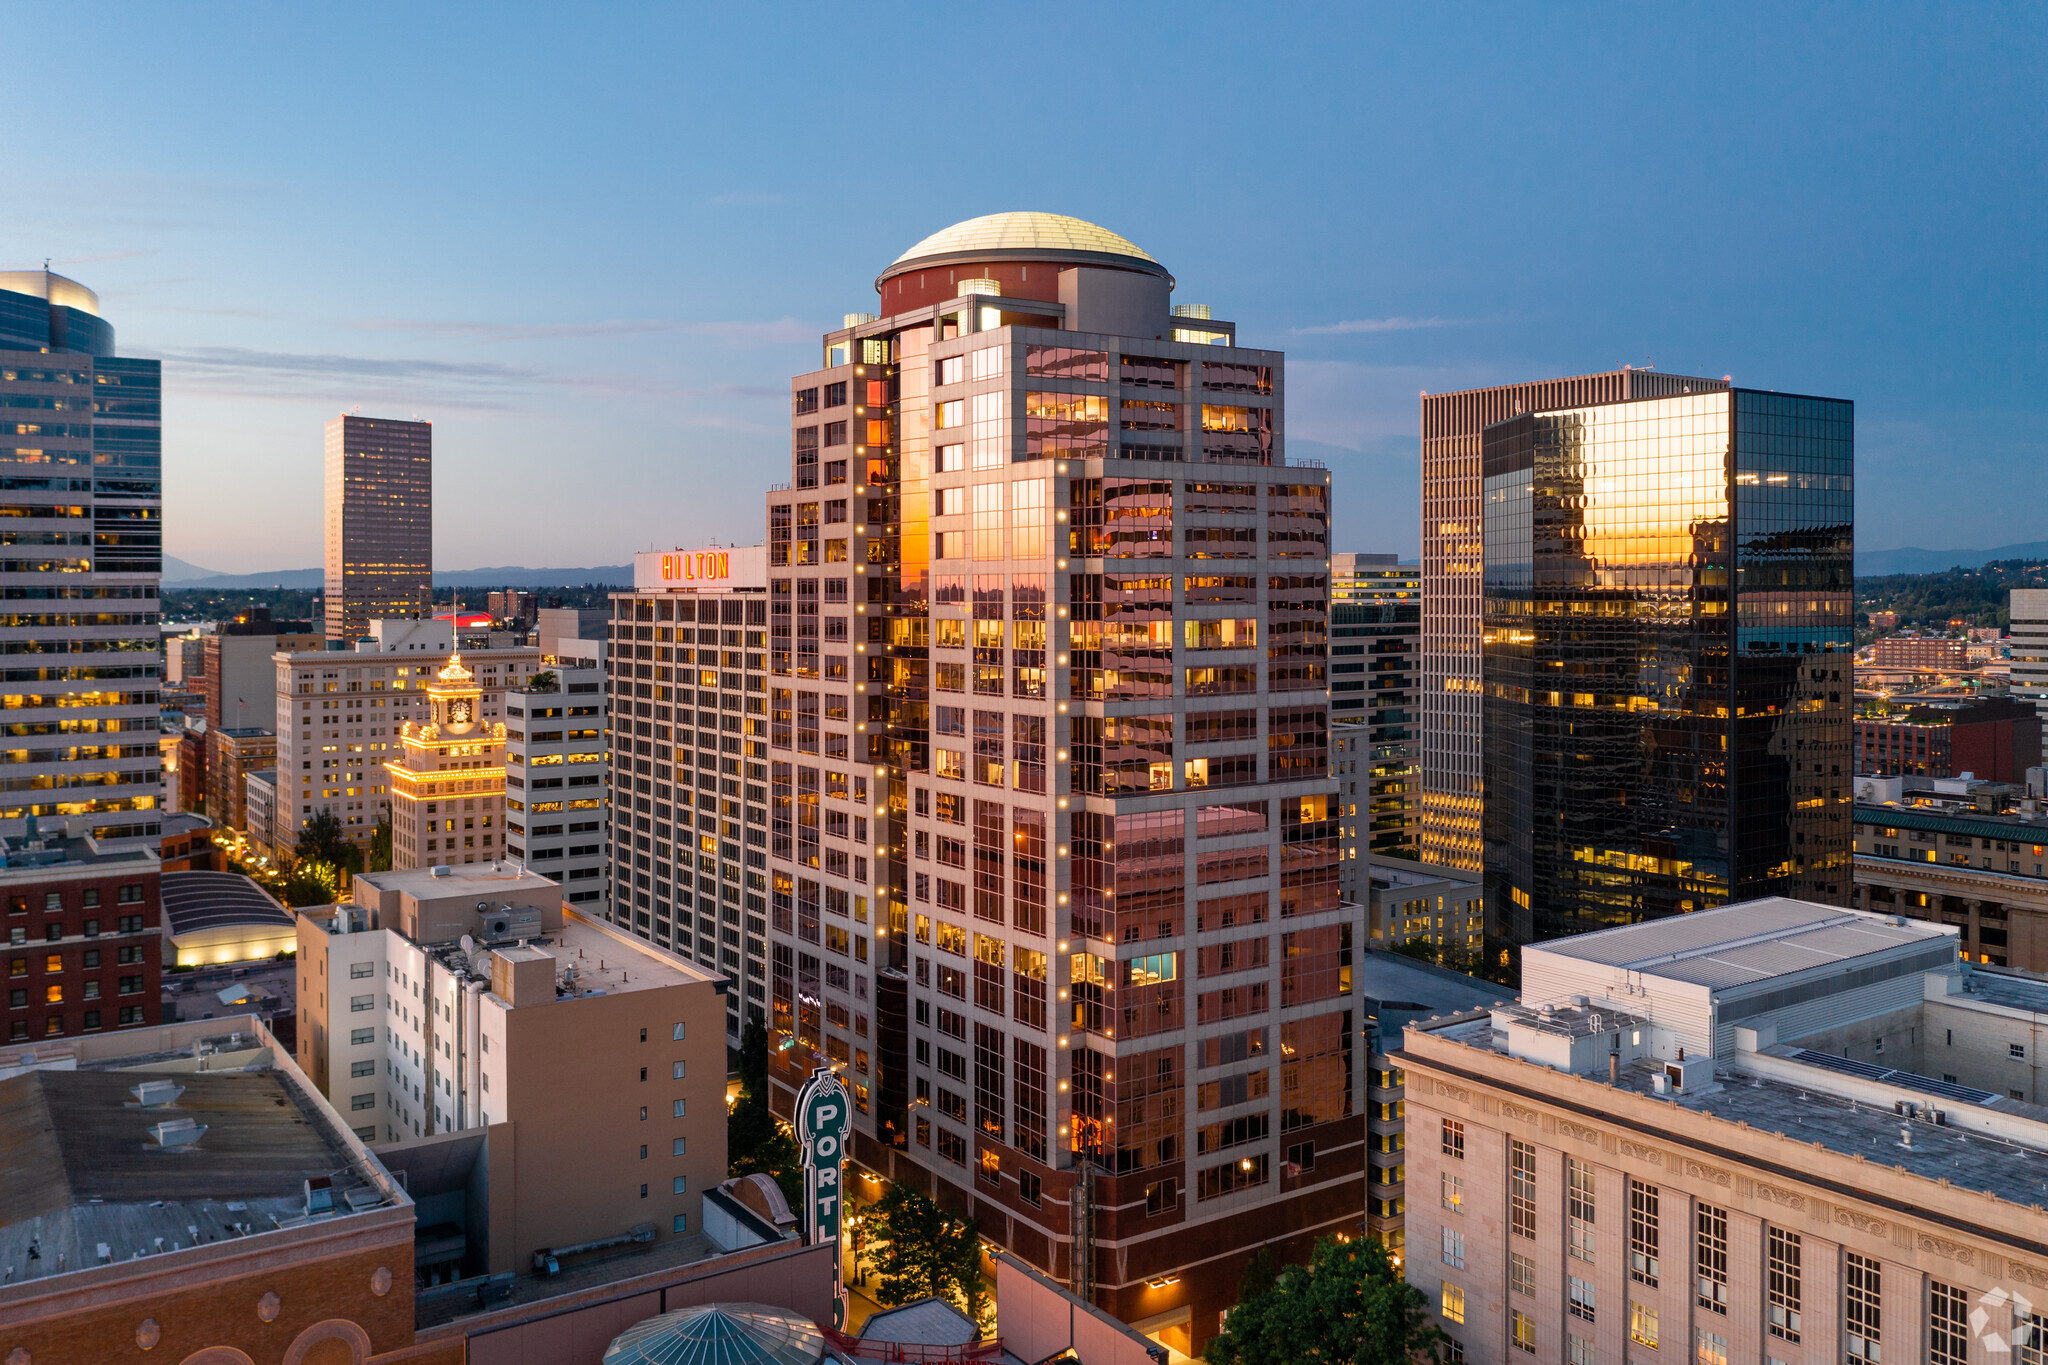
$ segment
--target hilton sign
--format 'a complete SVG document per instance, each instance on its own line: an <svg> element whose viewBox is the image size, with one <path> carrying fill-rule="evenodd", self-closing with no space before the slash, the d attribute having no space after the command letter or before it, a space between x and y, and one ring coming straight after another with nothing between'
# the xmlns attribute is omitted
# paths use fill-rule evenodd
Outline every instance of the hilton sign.
<svg viewBox="0 0 2048 1365"><path fill-rule="evenodd" d="M635 589L642 590L706 589L716 591L745 587L766 587L766 547L758 546L640 553L635 555Z"/></svg>

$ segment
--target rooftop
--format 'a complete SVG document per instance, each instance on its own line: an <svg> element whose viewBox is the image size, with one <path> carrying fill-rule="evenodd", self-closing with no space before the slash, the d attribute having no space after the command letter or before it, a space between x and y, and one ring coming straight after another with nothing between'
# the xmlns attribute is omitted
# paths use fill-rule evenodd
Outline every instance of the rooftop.
<svg viewBox="0 0 2048 1365"><path fill-rule="evenodd" d="M1903 1118L1892 1106L1898 1102L1926 1102L1943 1084L1919 1085L1906 1073L1886 1072L1893 1080L1860 1079L1796 1057L1803 1049L1781 1046L1748 1055L1772 1073L1739 1065L1714 1071L1715 1083L1696 1092L1657 1093L1656 1082L1667 1075L1666 1063L1650 1060L1629 1061L1620 1068L1619 1089L1675 1106L1669 1126L1674 1141L1712 1141L1685 1123L1684 1113L1700 1114L1888 1166L2023 1205L2048 1205L2048 1110L1998 1096L1978 1105L1942 1096L1944 1124ZM1431 1031L1440 1038L1500 1053L1491 1015L1481 1014ZM1966 1127L1957 1122L1969 1108L1995 1115L1982 1126ZM1554 1102L1565 1097L1546 1079L1541 1099ZM1603 1073L1578 1078L1588 1084L1609 1085ZM1554 1074L1531 1063L1545 1078Z"/></svg>
<svg viewBox="0 0 2048 1365"><path fill-rule="evenodd" d="M529 942L524 949L499 949L503 952L542 951L556 958L558 983L566 979L578 994L649 990L717 978L656 947L610 929L568 910L560 934Z"/></svg>
<svg viewBox="0 0 2048 1365"><path fill-rule="evenodd" d="M104 849L87 833L71 834L69 821L39 822L32 817L24 834L0 840L0 882L15 883L38 880L58 872L92 871L117 869L125 863L140 871L155 867L161 861L156 854L143 848ZM81 818L78 823L81 828L88 822Z"/></svg>
<svg viewBox="0 0 2048 1365"><path fill-rule="evenodd" d="M1370 868L1370 878L1374 889L1412 888L1448 882L1477 889L1479 877L1452 868L1400 859L1373 858Z"/></svg>
<svg viewBox="0 0 2048 1365"><path fill-rule="evenodd" d="M451 896L495 897L511 890L529 890L543 884L552 885L549 879L510 860L488 863L446 865L439 869L426 867L355 874L358 879L381 891L406 893L418 899L434 899Z"/></svg>
<svg viewBox="0 0 2048 1365"><path fill-rule="evenodd" d="M405 1201L390 1177L341 1132L336 1116L288 1070L277 1067L273 1040L258 1031L204 1037L206 1026L166 1026L121 1036L122 1045L167 1050L56 1054L0 1081L0 1263L6 1284L342 1217ZM330 1205L308 1214L308 1180ZM11 1070L20 1053L0 1059Z"/></svg>
<svg viewBox="0 0 2048 1365"><path fill-rule="evenodd" d="M1953 931L1929 922L1881 916L1780 897L1772 897L1530 945L1526 951L1712 988L1733 987L1938 940L1952 958Z"/></svg>
<svg viewBox="0 0 2048 1365"><path fill-rule="evenodd" d="M1126 256L1149 262L1155 259L1124 237L1085 220L1057 214L1021 211L990 214L957 223L923 239L896 258L892 266L936 256L978 251L1033 251L1054 250Z"/></svg>
<svg viewBox="0 0 2048 1365"><path fill-rule="evenodd" d="M162 874L161 893L164 914L173 938L204 929L228 926L273 926L289 929L294 923L293 917L279 902L244 874L206 871L173 871Z"/></svg>

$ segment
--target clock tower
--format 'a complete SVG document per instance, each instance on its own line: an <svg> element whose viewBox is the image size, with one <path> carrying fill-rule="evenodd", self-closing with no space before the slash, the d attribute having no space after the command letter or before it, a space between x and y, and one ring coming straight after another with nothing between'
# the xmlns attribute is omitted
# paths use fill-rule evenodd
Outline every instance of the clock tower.
<svg viewBox="0 0 2048 1365"><path fill-rule="evenodd" d="M392 801L393 869L491 861L504 855L505 727L501 722L485 722L481 716L482 691L457 652L424 689L430 719L406 723L399 732L401 755L387 764Z"/></svg>

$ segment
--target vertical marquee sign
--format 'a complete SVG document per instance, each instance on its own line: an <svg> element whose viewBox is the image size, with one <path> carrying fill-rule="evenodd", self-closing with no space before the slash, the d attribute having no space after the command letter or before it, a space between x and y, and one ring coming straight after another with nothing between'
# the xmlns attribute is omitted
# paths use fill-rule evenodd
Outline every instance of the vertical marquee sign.
<svg viewBox="0 0 2048 1365"><path fill-rule="evenodd" d="M829 1066L816 1069L796 1097L794 1112L797 1137L802 1151L805 1173L805 1224L812 1245L829 1240L833 1244L834 1328L844 1330L848 1320L848 1303L842 1280L842 1266L839 1245L844 1216L842 1180L845 1141L850 1129L851 1100L848 1091Z"/></svg>

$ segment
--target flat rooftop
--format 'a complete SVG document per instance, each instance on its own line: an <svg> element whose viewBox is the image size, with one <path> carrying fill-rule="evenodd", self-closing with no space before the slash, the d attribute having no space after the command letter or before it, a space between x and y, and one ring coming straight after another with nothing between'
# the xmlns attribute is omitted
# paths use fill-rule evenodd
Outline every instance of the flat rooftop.
<svg viewBox="0 0 2048 1365"><path fill-rule="evenodd" d="M1449 883L1467 889L1477 889L1479 881L1477 877L1450 868L1401 860L1386 860L1374 859L1370 866L1370 877L1374 888L1406 888Z"/></svg>
<svg viewBox="0 0 2048 1365"><path fill-rule="evenodd" d="M1780 897L1772 897L1534 944L1524 950L1715 989L1741 986L1861 957L1943 942L1951 960L1955 931L1935 923L1870 914Z"/></svg>
<svg viewBox="0 0 2048 1365"><path fill-rule="evenodd" d="M474 896L485 898L501 895L509 890L530 890L538 886L557 886L555 882L510 860L496 862L448 865L446 875L436 875L432 867L356 874L360 879L381 890L402 892L418 899L437 899L450 896Z"/></svg>
<svg viewBox="0 0 2048 1365"><path fill-rule="evenodd" d="M1988 1193L2020 1205L2048 1205L2048 1109L1997 1096L1978 1104L1937 1095L1933 1089L1915 1087L1910 1076L1886 1082L1907 1096L1954 1112L1968 1107L2013 1120L2000 1126L2023 1133L2033 1124L2040 1140L2003 1138L1980 1131L1903 1119L1889 1105L1845 1093L1844 1077L1829 1068L1800 1062L1797 1047L1776 1047L1769 1054L1789 1064L1787 1071L1811 1073L1792 1081L1735 1068L1716 1071L1717 1085L1700 1092L1656 1095L1653 1080L1664 1073L1663 1062L1641 1061L1621 1067L1618 1088L1676 1105L1685 1110L1865 1159L1878 1166L1899 1167L1914 1175ZM1495 1045L1494 1018L1484 1014L1428 1030L1435 1036L1506 1056L1504 1046ZM1539 1063L1525 1063L1540 1079L1555 1075ZM1603 1086L1610 1084L1604 1073L1578 1079ZM1910 1145L1901 1143L1902 1127L1910 1134Z"/></svg>
<svg viewBox="0 0 2048 1365"><path fill-rule="evenodd" d="M0 1263L11 1286L59 1274L361 1213L404 1199L385 1175L353 1150L322 1103L301 1089L289 1072L274 1068L262 1034L246 1033L198 1039L173 1051L107 1056L66 1069L30 1069L0 1081ZM303 1181L332 1180L334 1212L307 1218ZM153 1131L165 1123L200 1130L195 1140L162 1144ZM200 1049L222 1070L186 1072ZM168 1083L163 1096L136 1094L144 1082Z"/></svg>
<svg viewBox="0 0 2048 1365"><path fill-rule="evenodd" d="M608 994L665 987L720 979L716 974L706 972L664 950L609 929L572 912L565 912L563 930L544 939L528 941L526 948L547 953L557 960L557 982L573 971L571 983L578 994L599 991Z"/></svg>

